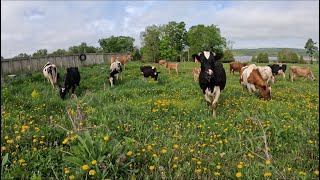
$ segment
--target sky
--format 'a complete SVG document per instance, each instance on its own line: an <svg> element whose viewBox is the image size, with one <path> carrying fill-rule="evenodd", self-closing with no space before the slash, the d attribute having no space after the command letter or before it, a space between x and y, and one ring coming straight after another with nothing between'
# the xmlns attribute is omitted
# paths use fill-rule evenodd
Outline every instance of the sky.
<svg viewBox="0 0 320 180"><path fill-rule="evenodd" d="M220 28L221 34L227 40L234 42L233 49L248 48L269 48L273 47L286 48L303 48L310 37L319 44L319 1L308 0L302 1L246 1L242 0L232 1L180 1L176 0L172 1L157 0L153 1L117 1L113 0L105 1L67 1L1 1L1 57L10 58L21 53L32 54L40 49L47 49L49 53L59 49L67 50L71 46L79 45L84 42L91 46L99 47L98 39L107 38L114 36L129 36L135 39L134 45L140 46L141 41L140 34L147 26L168 24L170 21L185 22L187 31L192 26L202 24L208 26L213 24Z"/></svg>

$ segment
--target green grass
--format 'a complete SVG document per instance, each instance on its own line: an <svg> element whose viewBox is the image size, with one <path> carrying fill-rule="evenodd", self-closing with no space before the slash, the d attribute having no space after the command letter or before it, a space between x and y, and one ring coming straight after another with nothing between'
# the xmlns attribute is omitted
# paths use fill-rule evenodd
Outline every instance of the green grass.
<svg viewBox="0 0 320 180"><path fill-rule="evenodd" d="M179 76L162 68L157 68L161 73L157 81L142 78L139 69L141 62L130 62L126 65L122 80L119 80L112 89L107 83L108 65L97 65L80 68L81 79L80 86L76 91L77 98L68 95L64 101L59 96L58 89L53 90L41 73L34 73L30 78L7 80L1 87L1 147L2 167L1 179L35 179L41 177L47 179L161 179L236 179L241 172L242 179L318 179L319 153L319 66L309 64L317 80L313 82L309 80L298 79L291 83L287 71L287 79L277 76L272 88L273 100L264 101L242 89L239 83L239 73L229 74L229 64L224 64L227 74L227 84L219 99L216 120L212 120L212 110L207 110L200 87L193 79L192 69L200 64L181 62ZM271 164L266 164L264 136L266 138ZM71 120L79 124L72 125ZM271 172L271 177L264 176ZM65 74L61 68L60 73Z"/></svg>

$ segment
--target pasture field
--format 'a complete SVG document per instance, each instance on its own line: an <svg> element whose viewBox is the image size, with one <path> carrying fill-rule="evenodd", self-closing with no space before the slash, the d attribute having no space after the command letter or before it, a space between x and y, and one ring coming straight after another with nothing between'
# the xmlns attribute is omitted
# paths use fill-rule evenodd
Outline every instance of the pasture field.
<svg viewBox="0 0 320 180"><path fill-rule="evenodd" d="M227 75L227 84L219 99L216 120L212 119L212 110L208 110L199 85L193 79L192 69L200 65L192 62L180 63L178 76L173 71L171 75L163 68L157 68L161 72L157 81L142 78L139 68L142 62L129 62L125 67L121 80L112 88L106 83L109 65L96 65L79 68L81 76L80 87L76 89L77 98L69 95L63 101L59 96L58 89L53 90L50 84L44 78L42 72L33 73L31 77L7 80L1 86L1 179L204 179L318 179L319 175L319 69L318 64L308 65L313 71L317 81L298 79L293 82L289 82L289 63L285 81L278 75L272 87L273 100L269 101L260 100L255 94L251 94L240 87L238 71L233 75L229 73L229 64L224 64ZM60 74L64 75L64 69L59 69Z"/></svg>

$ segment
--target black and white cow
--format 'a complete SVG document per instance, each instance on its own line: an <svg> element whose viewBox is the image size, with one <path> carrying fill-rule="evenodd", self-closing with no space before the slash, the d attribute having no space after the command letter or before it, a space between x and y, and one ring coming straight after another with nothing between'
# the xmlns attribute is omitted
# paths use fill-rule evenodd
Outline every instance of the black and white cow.
<svg viewBox="0 0 320 180"><path fill-rule="evenodd" d="M223 54L216 55L214 52L208 51L203 51L193 57L198 61L201 63L201 70L199 76L199 84L201 88L208 106L210 106L211 103L213 107L213 118L216 118L216 111L218 99L222 90L225 88L226 82L226 73L222 63L219 61L223 56ZM213 99L212 103L210 97L210 95Z"/></svg>
<svg viewBox="0 0 320 180"><path fill-rule="evenodd" d="M140 70L142 74L142 76L144 76L146 78L150 77L154 79L156 81L157 81L158 75L161 72L157 72L157 69L153 66L142 66L141 65Z"/></svg>
<svg viewBox="0 0 320 180"><path fill-rule="evenodd" d="M121 73L123 68L122 65L123 67L122 63L117 60L113 62L112 62L110 66L110 68L109 79L108 77L111 87L115 86L114 85L114 81L115 79L117 80L119 79L119 75L121 76ZM121 78L122 80L122 77L120 77Z"/></svg>
<svg viewBox="0 0 320 180"><path fill-rule="evenodd" d="M286 64L271 64L273 65L268 65L271 69L272 70L272 74L279 75L277 74L282 74L284 80L285 78Z"/></svg>
<svg viewBox="0 0 320 180"><path fill-rule="evenodd" d="M58 76L57 69L55 65L49 62L48 62L44 65L43 72L43 73L45 77L52 86L54 89L55 84L57 84L57 80Z"/></svg>
<svg viewBox="0 0 320 180"><path fill-rule="evenodd" d="M70 67L66 69L66 73L64 77L64 82L61 88L60 89L60 97L63 99L69 91L72 86L72 93L73 95L76 87L77 86L79 86L80 78L80 74L78 68L79 67Z"/></svg>

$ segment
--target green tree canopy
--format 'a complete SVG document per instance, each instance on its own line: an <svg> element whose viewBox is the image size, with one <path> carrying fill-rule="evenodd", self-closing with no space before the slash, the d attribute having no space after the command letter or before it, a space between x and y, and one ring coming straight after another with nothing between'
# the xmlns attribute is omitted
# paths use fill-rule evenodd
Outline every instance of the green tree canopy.
<svg viewBox="0 0 320 180"><path fill-rule="evenodd" d="M318 50L318 47L314 45L317 43L315 42L310 38L309 38L305 45L305 47L304 47L307 51L306 53L310 56L311 60L310 62L312 65L313 61L313 57L314 53Z"/></svg>
<svg viewBox="0 0 320 180"><path fill-rule="evenodd" d="M54 51L48 55L58 56L59 55L66 55L69 53L65 50L63 49L59 49L55 51Z"/></svg>
<svg viewBox="0 0 320 180"><path fill-rule="evenodd" d="M134 48L134 43L135 39L131 37L125 36L111 36L111 37L97 40L105 53L120 53L133 52Z"/></svg>
<svg viewBox="0 0 320 180"><path fill-rule="evenodd" d="M82 42L81 44L77 46L73 46L69 47L68 53L70 54L74 54L89 53L96 53L96 48L92 46L88 46L85 42Z"/></svg>
<svg viewBox="0 0 320 180"><path fill-rule="evenodd" d="M48 53L47 49L42 49L38 50L34 53L33 53L32 57L41 57L49 55L48 54Z"/></svg>
<svg viewBox="0 0 320 180"><path fill-rule="evenodd" d="M255 62L260 63L269 63L269 61L268 54L266 53L259 53L257 57Z"/></svg>
<svg viewBox="0 0 320 180"><path fill-rule="evenodd" d="M30 55L29 55L26 53L21 53L16 56L13 57L15 58L27 58L32 56Z"/></svg>
<svg viewBox="0 0 320 180"><path fill-rule="evenodd" d="M222 60L220 61L222 62L229 63L230 62L234 62L235 60L234 56L231 50L227 50L224 52L224 56Z"/></svg>
<svg viewBox="0 0 320 180"><path fill-rule="evenodd" d="M189 30L187 34L188 36L188 45L190 48L189 50L190 54L195 54L200 52L201 51L206 50L213 51L216 53L223 53L223 49L226 48L226 39L223 37L221 35L220 29L215 25L206 26L202 25L198 25L196 26L192 26Z"/></svg>
<svg viewBox="0 0 320 180"><path fill-rule="evenodd" d="M184 22L177 23L177 22L172 21L167 24L163 26L162 31L163 29L162 36L160 42L160 47L159 52L160 50L160 58L163 59L173 60L174 59L179 59L180 61L180 57L183 53L183 51L187 43L187 33Z"/></svg>
<svg viewBox="0 0 320 180"><path fill-rule="evenodd" d="M160 40L161 26L154 25L146 27L145 31L144 31L140 33L141 43L142 45L141 50L142 56L144 61L155 62L160 59L158 59L160 54L159 52L160 44Z"/></svg>
<svg viewBox="0 0 320 180"><path fill-rule="evenodd" d="M304 63L302 62L301 61L301 57L300 60L297 54L293 52L288 49L284 48L286 49L282 49L279 53L278 51L278 62L283 63ZM303 58L302 59L303 61Z"/></svg>

